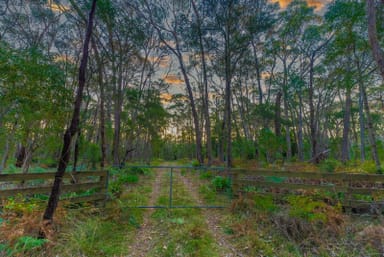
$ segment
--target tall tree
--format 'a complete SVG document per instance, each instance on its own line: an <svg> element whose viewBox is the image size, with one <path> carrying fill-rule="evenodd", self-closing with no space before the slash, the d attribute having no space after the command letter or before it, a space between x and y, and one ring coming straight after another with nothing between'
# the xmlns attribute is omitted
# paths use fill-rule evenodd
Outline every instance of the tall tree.
<svg viewBox="0 0 384 257"><path fill-rule="evenodd" d="M384 53L380 45L378 36L377 21L376 16L377 18L376 12L377 14L375 0L367 0L366 3L367 14L368 20L368 30L369 40L372 48L372 52L374 57L376 61L381 75L384 81ZM383 8L384 4L383 2L379 3L376 4L380 6Z"/></svg>
<svg viewBox="0 0 384 257"><path fill-rule="evenodd" d="M58 204L59 199L61 191L62 179L69 161L70 155L70 148L72 139L78 130L79 125L80 111L86 79L86 70L88 59L88 52L89 44L92 35L93 23L97 0L93 0L91 8L89 15L85 38L83 45L83 53L81 63L79 69L78 86L74 106L71 122L69 126L65 132L63 139L63 145L57 171L55 175L55 178L50 196L43 217L44 222L43 226L50 226L53 221L53 216ZM40 236L45 237L44 228L40 232Z"/></svg>

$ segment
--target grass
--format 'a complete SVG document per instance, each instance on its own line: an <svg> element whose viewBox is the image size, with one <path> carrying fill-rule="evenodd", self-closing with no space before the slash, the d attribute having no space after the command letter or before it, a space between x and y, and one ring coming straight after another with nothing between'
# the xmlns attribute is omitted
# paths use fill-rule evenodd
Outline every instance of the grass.
<svg viewBox="0 0 384 257"><path fill-rule="evenodd" d="M152 216L156 223L155 225L157 232L160 236L154 239L154 246L148 256L162 256L166 257L181 256L213 256L211 257L219 256L218 246L216 244L214 239L207 228L204 217L199 209L193 209L188 208L184 209L159 209L154 212ZM196 205L191 198L189 194L180 180L176 179L175 178L173 187L174 191L173 198L173 205ZM169 200L167 196L168 192L164 187L157 202L158 205L167 205ZM163 179L168 179L168 175Z"/></svg>
<svg viewBox="0 0 384 257"><path fill-rule="evenodd" d="M141 177L141 180L145 183L125 188L119 198L114 200L107 205L104 211L92 214L92 212L76 213L68 217L67 223L59 237L56 246L51 251L56 254L60 252L61 256L123 256L128 254L128 245L134 241L137 229L143 220L144 209L127 208L132 206L145 205L148 201L151 191L150 182L147 177Z"/></svg>

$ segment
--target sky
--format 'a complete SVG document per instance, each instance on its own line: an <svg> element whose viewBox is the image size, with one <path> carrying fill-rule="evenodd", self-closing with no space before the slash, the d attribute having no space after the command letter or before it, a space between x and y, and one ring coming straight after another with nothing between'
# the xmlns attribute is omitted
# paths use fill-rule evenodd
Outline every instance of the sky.
<svg viewBox="0 0 384 257"><path fill-rule="evenodd" d="M329 0L307 0L309 6L317 8L315 9L317 10L321 10L324 6L327 3L331 1ZM274 2L279 2L281 8L285 8L292 0L271 0Z"/></svg>

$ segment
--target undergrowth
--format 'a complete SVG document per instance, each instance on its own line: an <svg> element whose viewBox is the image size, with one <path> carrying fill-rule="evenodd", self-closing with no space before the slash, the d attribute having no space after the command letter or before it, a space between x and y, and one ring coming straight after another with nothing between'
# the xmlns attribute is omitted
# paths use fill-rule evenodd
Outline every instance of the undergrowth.
<svg viewBox="0 0 384 257"><path fill-rule="evenodd" d="M200 209L187 209L157 209L152 215L156 222L156 232L159 236L155 240L153 249L148 256L161 256L165 257L182 256L218 256L218 250L213 237L209 232L205 224L205 219L202 215ZM195 205L189 194L179 180L176 179L174 185L174 192L173 205ZM167 190L164 188L157 202L158 205L167 205L168 203Z"/></svg>

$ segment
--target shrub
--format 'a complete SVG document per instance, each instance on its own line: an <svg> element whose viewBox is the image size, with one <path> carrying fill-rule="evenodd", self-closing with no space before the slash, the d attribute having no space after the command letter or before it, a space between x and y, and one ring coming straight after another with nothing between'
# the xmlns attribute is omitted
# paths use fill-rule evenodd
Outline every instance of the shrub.
<svg viewBox="0 0 384 257"><path fill-rule="evenodd" d="M220 191L226 191L231 189L231 180L228 178L223 177L219 176L216 176L211 182L215 190Z"/></svg>
<svg viewBox="0 0 384 257"><path fill-rule="evenodd" d="M262 211L267 212L273 212L278 209L274 202L273 197L274 196L269 195L255 194L254 198L253 198L255 202L255 208Z"/></svg>
<svg viewBox="0 0 384 257"><path fill-rule="evenodd" d="M124 173L128 173L142 175L149 175L150 173L150 169L142 167L132 167L124 169L121 171Z"/></svg>
<svg viewBox="0 0 384 257"><path fill-rule="evenodd" d="M139 177L137 175L133 174L122 174L124 175L120 176L119 181L120 179L121 183L137 183L139 179Z"/></svg>
<svg viewBox="0 0 384 257"><path fill-rule="evenodd" d="M322 209L324 209L326 204L324 202L312 200L310 197L298 196L290 196L286 198L288 199L287 200L290 205L290 209L289 214L291 217L302 218L308 221L314 221L312 222L320 221L324 223L326 222L327 218L326 214L322 212Z"/></svg>
<svg viewBox="0 0 384 257"><path fill-rule="evenodd" d="M197 161L197 160L193 160L191 164L193 167L198 167L202 165Z"/></svg>
<svg viewBox="0 0 384 257"><path fill-rule="evenodd" d="M48 240L44 239L40 239L29 236L23 236L19 238L18 238L10 253L11 253L11 256L21 256L30 255L27 253L32 253L37 250L42 248L47 241L48 243Z"/></svg>
<svg viewBox="0 0 384 257"><path fill-rule="evenodd" d="M214 176L212 172L208 171L202 171L200 174L200 179L212 179Z"/></svg>
<svg viewBox="0 0 384 257"><path fill-rule="evenodd" d="M328 172L334 172L339 165L340 167L340 163L336 160L332 159L328 159L324 160L320 165L320 169L323 171Z"/></svg>

